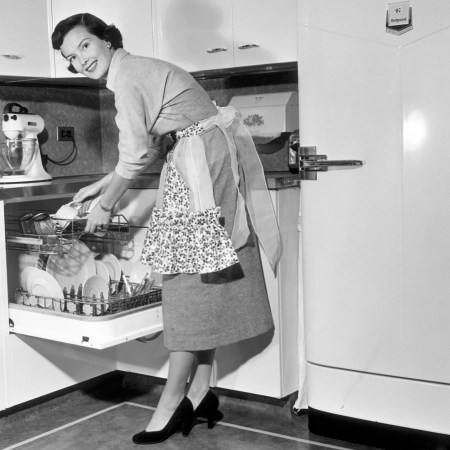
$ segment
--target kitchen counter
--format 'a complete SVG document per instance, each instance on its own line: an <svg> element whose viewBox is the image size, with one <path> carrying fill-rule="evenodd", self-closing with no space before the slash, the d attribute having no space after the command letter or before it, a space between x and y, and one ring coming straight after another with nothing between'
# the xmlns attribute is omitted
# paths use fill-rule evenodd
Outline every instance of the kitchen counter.
<svg viewBox="0 0 450 450"><path fill-rule="evenodd" d="M93 174L89 175L83 175L60 177L56 177L50 181L32 183L16 184L8 184L0 185L0 200L7 203L12 202L28 201L31 198L38 199L66 197L77 192L82 188L102 178L106 174ZM300 186L299 174L293 174L287 172L265 172L267 184L269 189L282 189L290 187ZM160 174L143 174L133 184L132 188L147 189L158 189Z"/></svg>

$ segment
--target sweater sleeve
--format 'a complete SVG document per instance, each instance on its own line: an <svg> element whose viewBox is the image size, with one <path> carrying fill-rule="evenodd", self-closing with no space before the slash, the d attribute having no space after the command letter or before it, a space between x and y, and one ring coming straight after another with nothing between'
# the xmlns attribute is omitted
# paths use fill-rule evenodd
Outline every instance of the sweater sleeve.
<svg viewBox="0 0 450 450"><path fill-rule="evenodd" d="M162 151L162 144L163 138L151 135L148 130L152 128L153 124L148 122L149 118L146 112L146 107L144 99L138 83L134 82L132 77L122 77L118 82L115 94L115 105L117 110L116 121L119 131L119 160L115 169L116 173L124 178L131 179L135 179L145 167L148 160L156 160Z"/></svg>

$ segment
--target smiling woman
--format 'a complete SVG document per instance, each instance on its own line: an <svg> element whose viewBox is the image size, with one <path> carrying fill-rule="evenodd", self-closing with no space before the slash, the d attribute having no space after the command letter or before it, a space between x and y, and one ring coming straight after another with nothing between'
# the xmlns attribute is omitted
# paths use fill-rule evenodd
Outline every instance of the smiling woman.
<svg viewBox="0 0 450 450"><path fill-rule="evenodd" d="M119 30L113 25L109 26L104 22L89 13L85 13L72 16L60 22L57 26L52 36L52 43L54 48L60 50L62 55L69 63L68 70L74 73L80 73L90 78L99 79L105 77L114 51L118 48L123 48L122 36Z"/></svg>
<svg viewBox="0 0 450 450"><path fill-rule="evenodd" d="M175 432L181 422L183 435L187 436L196 417L206 417L210 429L218 417L218 399L209 388L215 348L267 333L274 327L266 290L257 237L274 270L281 255L281 239L261 164L250 134L234 107L217 108L200 85L187 71L162 60L132 55L122 48L122 38L118 29L89 14L76 14L57 24L52 37L53 47L60 50L69 63L69 68L93 79L105 78L107 88L114 92L117 125L119 129L119 161L114 171L76 194L73 201L79 202L102 195L87 217L86 232L93 232L97 226L108 223L113 208L139 174L158 159L165 157L157 203L151 218L140 261L157 273L163 274L162 301L165 346L169 349L169 375L156 410L145 430L133 436L133 441L140 444L161 442Z"/></svg>

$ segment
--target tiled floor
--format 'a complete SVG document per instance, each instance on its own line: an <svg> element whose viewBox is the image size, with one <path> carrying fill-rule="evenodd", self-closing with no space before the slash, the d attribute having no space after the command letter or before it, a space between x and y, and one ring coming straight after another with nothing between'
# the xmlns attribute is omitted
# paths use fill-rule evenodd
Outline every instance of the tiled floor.
<svg viewBox="0 0 450 450"><path fill-rule="evenodd" d="M153 411L163 386L147 382L143 385L126 379L121 385L88 392L74 392L0 419L0 449L41 450L47 449L56 450L121 450L145 447L131 443L131 436L145 427ZM307 426L307 415L297 416L291 413L293 398L282 401L271 401L267 399L244 399L219 392L221 408L225 418L211 430L207 429L206 423L197 421L189 437L184 438L179 432L175 434L168 440L148 448L199 450L266 450L280 449L287 450L324 450L329 449L348 450L369 450L374 448L325 438L309 433Z"/></svg>

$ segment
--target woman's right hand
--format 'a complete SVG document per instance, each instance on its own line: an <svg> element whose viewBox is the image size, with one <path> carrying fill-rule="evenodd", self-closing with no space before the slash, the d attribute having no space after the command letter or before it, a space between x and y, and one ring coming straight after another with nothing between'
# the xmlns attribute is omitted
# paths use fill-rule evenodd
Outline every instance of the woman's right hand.
<svg viewBox="0 0 450 450"><path fill-rule="evenodd" d="M80 203L84 201L89 198L93 198L98 196L102 194L106 189L112 177L112 172L98 181L79 190L73 198L73 202Z"/></svg>

